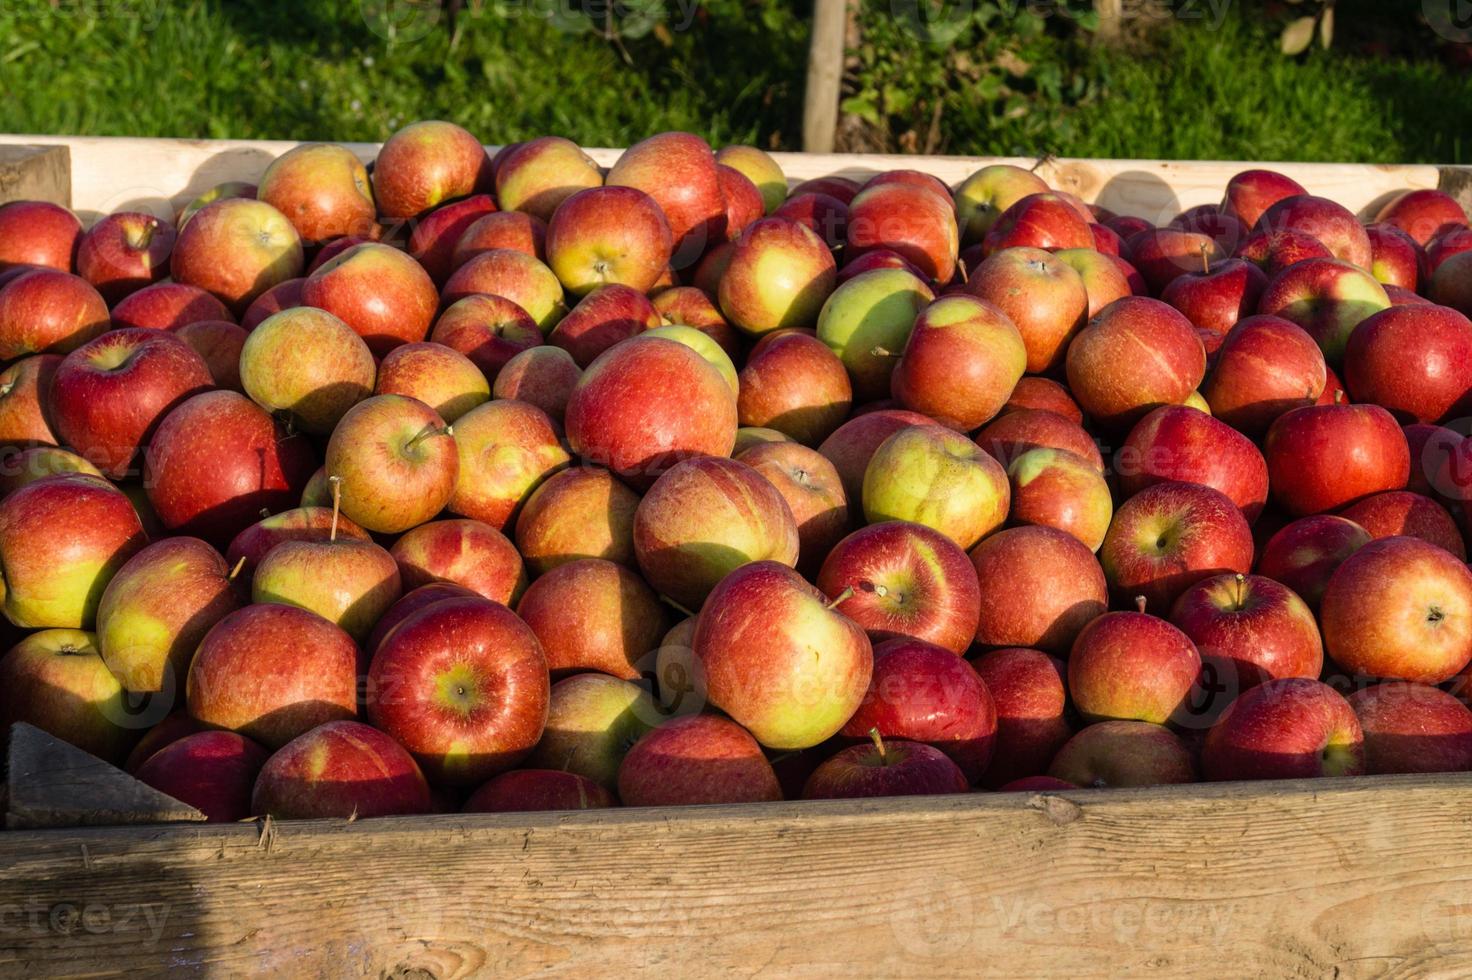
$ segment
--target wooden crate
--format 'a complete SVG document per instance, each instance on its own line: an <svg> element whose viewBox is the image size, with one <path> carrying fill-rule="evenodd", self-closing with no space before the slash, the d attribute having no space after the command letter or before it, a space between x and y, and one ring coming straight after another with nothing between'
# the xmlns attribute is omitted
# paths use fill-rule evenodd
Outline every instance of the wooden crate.
<svg viewBox="0 0 1472 980"><path fill-rule="evenodd" d="M945 976L1459 976L1472 972L1472 774L924 798L518 815L469 815L241 825L165 825L0 832L0 975L97 977L125 974L447 977L482 973L584 977L610 975ZM254 179L289 143L0 136L0 144L66 145L70 152L72 203L86 218L127 207L169 211L221 180ZM1051 183L1123 213L1164 221L1187 206L1216 201L1238 164L1048 159L1038 169ZM1395 192L1441 186L1469 202L1472 173L1468 168L1274 164L1316 192L1368 214ZM910 167L956 182L990 159L777 155L792 179ZM609 164L618 151L597 150L594 158Z"/></svg>

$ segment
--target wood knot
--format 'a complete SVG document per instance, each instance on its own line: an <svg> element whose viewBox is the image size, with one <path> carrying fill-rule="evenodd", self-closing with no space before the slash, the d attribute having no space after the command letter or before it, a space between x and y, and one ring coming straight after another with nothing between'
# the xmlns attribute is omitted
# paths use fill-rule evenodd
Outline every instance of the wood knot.
<svg viewBox="0 0 1472 980"><path fill-rule="evenodd" d="M1036 794L1029 798L1027 807L1040 811L1054 826L1062 826L1079 819L1083 814L1082 807L1063 797L1047 794Z"/></svg>

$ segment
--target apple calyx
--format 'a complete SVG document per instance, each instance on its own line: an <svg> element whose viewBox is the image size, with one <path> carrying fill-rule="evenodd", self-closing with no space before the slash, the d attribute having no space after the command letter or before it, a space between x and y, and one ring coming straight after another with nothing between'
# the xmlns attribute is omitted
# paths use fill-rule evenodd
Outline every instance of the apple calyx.
<svg viewBox="0 0 1472 980"><path fill-rule="evenodd" d="M878 753L882 765L888 765L887 751L879 730L877 726L870 729L868 734Z"/></svg>
<svg viewBox="0 0 1472 980"><path fill-rule="evenodd" d="M854 595L855 591L854 586L848 586L828 603L825 608L831 611L836 607Z"/></svg>
<svg viewBox="0 0 1472 980"><path fill-rule="evenodd" d="M1134 597L1135 606L1138 612L1142 614L1146 613L1147 601L1146 595L1138 595Z"/></svg>

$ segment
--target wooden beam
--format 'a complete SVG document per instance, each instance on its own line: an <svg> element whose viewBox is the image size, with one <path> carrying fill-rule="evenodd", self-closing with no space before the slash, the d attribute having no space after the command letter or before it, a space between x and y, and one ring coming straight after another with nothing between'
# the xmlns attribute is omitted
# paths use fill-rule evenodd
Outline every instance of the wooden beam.
<svg viewBox="0 0 1472 980"><path fill-rule="evenodd" d="M832 151L837 125L845 49L846 0L815 0L805 95L802 139L805 152L827 153Z"/></svg>
<svg viewBox="0 0 1472 980"><path fill-rule="evenodd" d="M1100 41L1111 42L1118 40L1122 33L1124 0L1093 0L1093 8L1098 20L1096 36Z"/></svg>
<svg viewBox="0 0 1472 980"><path fill-rule="evenodd" d="M66 145L0 145L0 204L23 200L39 200L70 207L71 195L70 153Z"/></svg>

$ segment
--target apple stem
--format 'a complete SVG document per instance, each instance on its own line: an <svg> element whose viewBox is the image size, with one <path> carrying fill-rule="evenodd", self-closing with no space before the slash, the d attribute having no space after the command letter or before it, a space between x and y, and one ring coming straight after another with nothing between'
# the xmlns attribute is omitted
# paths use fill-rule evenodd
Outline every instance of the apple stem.
<svg viewBox="0 0 1472 980"><path fill-rule="evenodd" d="M1245 576L1241 573L1235 574L1236 592L1236 609L1239 611L1244 608L1245 602L1244 592L1245 588Z"/></svg>
<svg viewBox="0 0 1472 980"><path fill-rule="evenodd" d="M683 614L688 617L695 617L697 614L685 606L677 602L665 594L660 597L664 602Z"/></svg>
<svg viewBox="0 0 1472 980"><path fill-rule="evenodd" d="M956 270L962 283L967 283L969 279L965 263L958 259L956 263Z"/></svg>
<svg viewBox="0 0 1472 980"><path fill-rule="evenodd" d="M887 762L887 756L886 749L879 730L876 726L869 730L868 734L876 748L880 756L882 762Z"/></svg>
<svg viewBox="0 0 1472 980"><path fill-rule="evenodd" d="M1138 612L1142 614L1146 612L1147 602L1147 598L1143 595L1137 595L1134 600Z"/></svg>
<svg viewBox="0 0 1472 980"><path fill-rule="evenodd" d="M233 582L238 577L246 562L246 556L242 555L238 560L231 572L229 573L228 580Z"/></svg>
<svg viewBox="0 0 1472 980"><path fill-rule="evenodd" d="M902 355L883 347L877 346L868 350L871 356L883 358L896 358Z"/></svg>
<svg viewBox="0 0 1472 980"><path fill-rule="evenodd" d="M828 603L826 608L831 610L851 597L852 597L855 591L853 586L848 586Z"/></svg>
<svg viewBox="0 0 1472 980"><path fill-rule="evenodd" d="M453 436L453 427L447 424L441 427L428 427L413 437L404 447L405 451L413 449L419 442L428 437L438 435Z"/></svg>
<svg viewBox="0 0 1472 980"><path fill-rule="evenodd" d="M1345 393L1344 389L1340 388L1335 391L1334 396L1334 404L1338 406L1343 404Z"/></svg>
<svg viewBox="0 0 1472 980"><path fill-rule="evenodd" d="M1208 253L1208 246L1203 243L1200 247L1200 254L1202 262L1202 271L1203 275L1210 273L1210 265Z"/></svg>
<svg viewBox="0 0 1472 980"><path fill-rule="evenodd" d="M329 542L335 542L339 521L342 478L336 474L328 478L332 487L333 499L333 510Z"/></svg>

